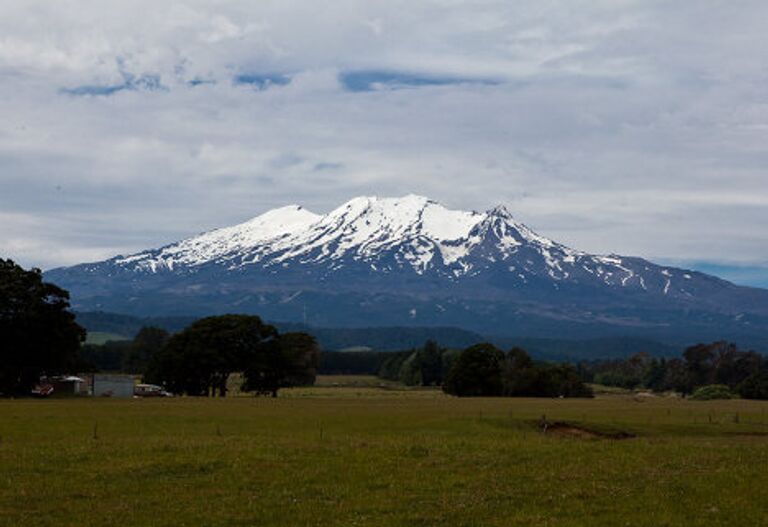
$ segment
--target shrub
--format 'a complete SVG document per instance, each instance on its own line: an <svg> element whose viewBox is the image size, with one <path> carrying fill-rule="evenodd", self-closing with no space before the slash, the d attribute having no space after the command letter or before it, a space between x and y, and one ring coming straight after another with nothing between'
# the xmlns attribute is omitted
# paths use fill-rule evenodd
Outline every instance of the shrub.
<svg viewBox="0 0 768 527"><path fill-rule="evenodd" d="M727 385L713 384L700 387L695 390L690 398L697 400L706 400L729 399L734 398L734 395Z"/></svg>

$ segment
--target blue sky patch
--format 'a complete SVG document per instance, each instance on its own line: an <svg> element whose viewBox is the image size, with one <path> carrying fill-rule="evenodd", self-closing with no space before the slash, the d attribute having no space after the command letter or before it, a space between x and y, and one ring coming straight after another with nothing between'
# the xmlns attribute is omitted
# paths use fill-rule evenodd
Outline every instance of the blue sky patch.
<svg viewBox="0 0 768 527"><path fill-rule="evenodd" d="M118 85L85 85L72 88L61 88L61 92L69 95L82 96L92 95L93 96L108 96L128 88L125 84L120 84Z"/></svg>
<svg viewBox="0 0 768 527"><path fill-rule="evenodd" d="M77 96L109 96L124 90L132 91L136 90L153 91L165 91L168 89L162 84L160 76L151 74L137 76L122 72L123 82L119 84L105 85L83 85L70 88L62 88L60 91L65 94Z"/></svg>
<svg viewBox="0 0 768 527"><path fill-rule="evenodd" d="M764 264L760 262L752 263L736 263L680 259L672 259L660 257L650 258L654 263L687 270L695 271L718 277L738 285L754 287L768 288L768 263Z"/></svg>
<svg viewBox="0 0 768 527"><path fill-rule="evenodd" d="M291 77L286 75L278 74L249 74L238 74L234 79L234 83L240 85L249 85L259 90L263 90L275 85L282 86L289 84L291 81Z"/></svg>
<svg viewBox="0 0 768 527"><path fill-rule="evenodd" d="M216 81L212 79L202 79L196 78L187 82L188 85L194 87L202 85L207 85L216 84Z"/></svg>
<svg viewBox="0 0 768 527"><path fill-rule="evenodd" d="M346 71L339 75L339 81L347 91L358 92L375 91L385 89L397 89L460 84L496 84L496 82L488 79L465 78L445 76L422 75L404 72L376 70Z"/></svg>
<svg viewBox="0 0 768 527"><path fill-rule="evenodd" d="M695 262L688 265L691 269L716 276L739 285L768 288L768 266L750 265L721 264L710 262Z"/></svg>

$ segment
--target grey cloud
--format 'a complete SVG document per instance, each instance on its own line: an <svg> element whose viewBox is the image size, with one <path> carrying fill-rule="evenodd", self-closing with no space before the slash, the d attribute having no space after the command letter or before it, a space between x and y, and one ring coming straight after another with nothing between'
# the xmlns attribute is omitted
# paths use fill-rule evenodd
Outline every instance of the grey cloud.
<svg viewBox="0 0 768 527"><path fill-rule="evenodd" d="M518 218L548 236L584 250L761 268L768 259L768 191L765 182L768 136L768 110L764 90L768 76L763 50L768 44L763 25L768 5L754 1L741 2L738 9L714 0L693 3L560 1L546 2L341 1L321 8L315 3L225 2L214 5L198 1L82 3L79 10L57 3L7 1L0 26L0 208L0 252L31 265L51 266L159 245L199 231L245 220L273 207L295 202L321 213L357 194L424 194L453 207L482 210L506 202Z"/></svg>

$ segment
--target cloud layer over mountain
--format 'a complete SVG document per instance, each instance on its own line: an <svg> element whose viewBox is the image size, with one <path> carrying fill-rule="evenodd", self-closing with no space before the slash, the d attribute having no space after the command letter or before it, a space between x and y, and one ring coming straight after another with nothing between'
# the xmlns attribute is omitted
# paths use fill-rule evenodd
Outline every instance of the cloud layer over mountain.
<svg viewBox="0 0 768 527"><path fill-rule="evenodd" d="M768 194L765 169L768 164L767 32L768 6L763 2L608 2L400 1L334 2L331 7L308 1L220 2L38 2L16 0L0 6L0 247L3 255L43 267L93 260L179 239L197 229L232 224L277 206L298 202L320 213L358 194L427 194L453 207L483 209L489 202L503 202L541 233L592 252L614 252L678 261L761 266L768 261Z"/></svg>

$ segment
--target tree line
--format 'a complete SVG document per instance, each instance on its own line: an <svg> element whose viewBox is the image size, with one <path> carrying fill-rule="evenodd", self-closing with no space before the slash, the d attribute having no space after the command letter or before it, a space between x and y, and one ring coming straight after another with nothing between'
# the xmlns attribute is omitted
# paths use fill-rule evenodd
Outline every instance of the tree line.
<svg viewBox="0 0 768 527"><path fill-rule="evenodd" d="M679 358L655 358L643 353L636 354L626 359L587 362L579 364L579 370L583 378L589 382L632 389L643 388L659 392L673 391L686 395L694 395L698 389L710 386L726 387L726 391L719 391L751 399L768 399L768 361L758 352L739 350L735 344L722 341L710 343L702 343L687 347Z"/></svg>
<svg viewBox="0 0 768 527"><path fill-rule="evenodd" d="M489 343L476 344L461 350L440 348L436 342L428 341L422 348L395 354L383 361L378 375L383 378L400 381L407 385L418 386L441 386L445 393L461 397L472 396L578 397L592 397L592 391L582 380L575 369L569 365L534 361L522 348L514 347L506 353Z"/></svg>
<svg viewBox="0 0 768 527"><path fill-rule="evenodd" d="M41 376L106 369L141 374L146 382L158 384L177 394L225 396L231 374L242 373L244 391L275 396L281 387L313 383L319 366L319 345L310 334L299 332L279 333L276 328L251 315L222 315L197 320L173 336L161 328L143 327L131 342L110 342L102 346L83 345L86 333L70 310L68 291L43 281L40 269L25 270L11 260L0 261L0 396L28 395ZM326 353L325 369L337 373L372 373L413 386L441 386L445 393L460 396L511 396L588 397L592 395L587 383L693 394L706 386L710 394L727 392L754 399L768 399L768 361L755 351L741 351L733 344L721 342L691 346L679 358L659 359L641 353L624 360L592 361L571 365L534 361L525 350L515 347L506 352L489 343L476 344L461 350L443 348L430 339L420 348L402 352Z"/></svg>

